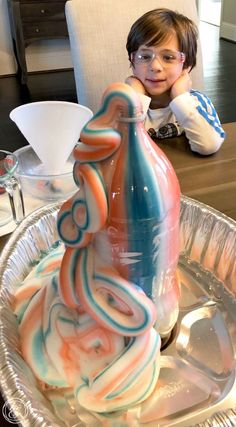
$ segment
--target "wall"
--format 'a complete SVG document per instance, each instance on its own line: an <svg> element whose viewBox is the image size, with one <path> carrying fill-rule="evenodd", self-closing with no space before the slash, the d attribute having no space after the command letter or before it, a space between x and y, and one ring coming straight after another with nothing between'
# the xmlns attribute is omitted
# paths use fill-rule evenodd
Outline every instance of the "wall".
<svg viewBox="0 0 236 427"><path fill-rule="evenodd" d="M222 1L220 0L199 0L199 16L200 20L216 26L220 27L221 17L221 7Z"/></svg>
<svg viewBox="0 0 236 427"><path fill-rule="evenodd" d="M220 37L236 42L236 1L234 0L223 0L222 3L221 21L220 32Z"/></svg>
<svg viewBox="0 0 236 427"><path fill-rule="evenodd" d="M30 45L26 49L26 59L28 71L36 71L66 68L72 68L69 41L67 40L46 40L44 41L40 41ZM17 66L14 56L10 30L9 17L8 13L7 0L0 0L0 75L16 74Z"/></svg>

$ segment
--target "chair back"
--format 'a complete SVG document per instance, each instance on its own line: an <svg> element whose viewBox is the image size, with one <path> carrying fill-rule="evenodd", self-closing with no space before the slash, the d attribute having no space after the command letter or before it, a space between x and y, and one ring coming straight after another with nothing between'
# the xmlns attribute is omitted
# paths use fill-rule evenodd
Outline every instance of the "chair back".
<svg viewBox="0 0 236 427"><path fill-rule="evenodd" d="M108 85L113 82L124 81L127 76L131 74L126 47L126 41L130 29L135 20L146 12L159 7L164 7L176 10L192 19L198 26L198 15L195 0L120 0L116 2L113 0L69 0L66 4L66 15L76 87L78 102L89 107L94 113L99 108L102 94ZM197 65L191 73L193 82L193 89L203 90L203 73L201 49L199 41L197 61Z"/></svg>

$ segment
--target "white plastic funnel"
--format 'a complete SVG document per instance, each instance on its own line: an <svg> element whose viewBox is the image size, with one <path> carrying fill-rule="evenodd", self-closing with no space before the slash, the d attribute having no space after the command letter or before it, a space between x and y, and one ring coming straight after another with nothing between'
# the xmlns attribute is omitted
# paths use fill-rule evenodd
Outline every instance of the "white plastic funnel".
<svg viewBox="0 0 236 427"><path fill-rule="evenodd" d="M16 124L22 133L34 150L43 164L45 170L49 173L60 173L79 138L80 134L82 128L93 115L92 111L88 108L79 104L69 102L57 101L42 101L21 105L10 112L10 117Z"/></svg>

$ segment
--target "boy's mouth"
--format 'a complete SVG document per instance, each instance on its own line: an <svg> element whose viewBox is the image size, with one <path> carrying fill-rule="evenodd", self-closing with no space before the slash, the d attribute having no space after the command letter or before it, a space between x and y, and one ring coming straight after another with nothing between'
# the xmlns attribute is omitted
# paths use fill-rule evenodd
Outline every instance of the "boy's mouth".
<svg viewBox="0 0 236 427"><path fill-rule="evenodd" d="M147 82L154 83L160 83L165 82L165 79L146 79Z"/></svg>

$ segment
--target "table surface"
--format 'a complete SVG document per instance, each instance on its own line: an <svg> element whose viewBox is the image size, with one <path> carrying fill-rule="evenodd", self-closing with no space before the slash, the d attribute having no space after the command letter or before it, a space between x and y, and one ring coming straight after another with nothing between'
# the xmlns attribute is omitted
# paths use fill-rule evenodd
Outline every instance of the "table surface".
<svg viewBox="0 0 236 427"><path fill-rule="evenodd" d="M161 148L166 154L174 167L179 180L182 194L190 197L211 206L219 211L236 220L236 122L223 125L226 135L226 140L218 152L209 156L202 156L191 152L188 143L184 137L173 138L165 141L159 144Z"/></svg>
<svg viewBox="0 0 236 427"><path fill-rule="evenodd" d="M211 206L219 211L236 220L236 122L223 125L223 127L226 132L226 139L220 150L216 154L209 156L202 156L192 153L184 136L165 140L159 144L170 160L175 170L179 180L182 194L186 195L192 198ZM0 425L4 427L12 425L3 418L1 409L4 402L0 400ZM8 239L10 235L0 236L0 252Z"/></svg>

